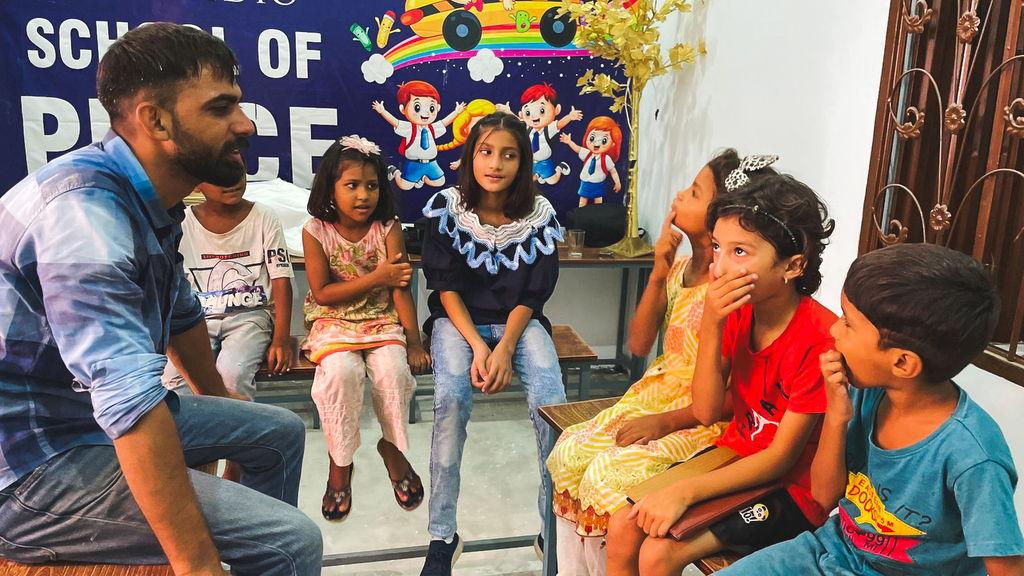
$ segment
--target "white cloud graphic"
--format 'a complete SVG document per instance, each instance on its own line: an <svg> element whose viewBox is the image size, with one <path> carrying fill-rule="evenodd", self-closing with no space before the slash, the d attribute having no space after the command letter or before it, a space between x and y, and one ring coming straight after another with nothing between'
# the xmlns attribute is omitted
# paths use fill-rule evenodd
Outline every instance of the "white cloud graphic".
<svg viewBox="0 0 1024 576"><path fill-rule="evenodd" d="M386 80L392 76L394 72L394 66L379 53L375 53L366 61L362 63L361 70L366 81L380 84L384 84Z"/></svg>
<svg viewBox="0 0 1024 576"><path fill-rule="evenodd" d="M480 49L476 55L469 59L468 63L468 67L472 80L490 83L503 72L504 66L503 61L490 49Z"/></svg>

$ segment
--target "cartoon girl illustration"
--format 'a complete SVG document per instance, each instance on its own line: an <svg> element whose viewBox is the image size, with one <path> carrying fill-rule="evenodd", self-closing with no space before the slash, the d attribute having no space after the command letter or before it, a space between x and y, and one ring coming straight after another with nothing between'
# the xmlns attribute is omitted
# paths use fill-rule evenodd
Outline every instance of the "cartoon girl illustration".
<svg viewBox="0 0 1024 576"><path fill-rule="evenodd" d="M620 128L614 120L604 115L593 119L589 124L585 133L582 146L575 144L569 134L562 134L559 138L583 159L583 167L580 174L581 184L578 193L580 197L579 207L585 206L591 201L596 204L603 201L606 177L611 174L614 185L613 189L617 194L621 189L621 181L615 166L621 152L622 133Z"/></svg>
<svg viewBox="0 0 1024 576"><path fill-rule="evenodd" d="M469 102L465 110L456 117L452 124L452 141L438 146L438 151L452 150L460 146L465 142L472 127L482 118L497 111L511 113L509 104L494 104L485 99L476 99ZM450 163L451 170L457 170L461 164L458 159Z"/></svg>

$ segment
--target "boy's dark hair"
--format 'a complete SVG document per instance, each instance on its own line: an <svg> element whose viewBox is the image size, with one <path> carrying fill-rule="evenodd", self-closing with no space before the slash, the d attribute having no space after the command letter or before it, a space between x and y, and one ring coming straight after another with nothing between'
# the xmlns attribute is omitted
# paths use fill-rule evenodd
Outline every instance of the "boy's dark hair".
<svg viewBox="0 0 1024 576"><path fill-rule="evenodd" d="M481 195L481 188L474 175L473 162L477 144L483 131L502 130L510 133L514 138L519 149L519 169L509 188L503 209L504 214L507 218L518 220L530 214L534 207L535 200L538 193L533 180L533 153L525 123L513 115L502 112L495 112L480 119L471 130L462 151L458 182L463 205L468 210L473 210L478 206Z"/></svg>
<svg viewBox="0 0 1024 576"><path fill-rule="evenodd" d="M726 177L734 170L739 167L741 160L736 150L732 148L727 148L719 153L706 164L712 172L716 189L716 194L726 190L725 183Z"/></svg>
<svg viewBox="0 0 1024 576"><path fill-rule="evenodd" d="M324 153L314 178L307 206L307 210L310 215L325 222L332 223L338 220L337 207L334 199L335 185L348 165L356 164L360 165L369 164L373 166L378 180L379 192L377 205L369 217L371 221L391 222L398 214L398 203L389 181L386 167L381 156L374 154L365 154L353 148L343 147L337 140Z"/></svg>
<svg viewBox="0 0 1024 576"><path fill-rule="evenodd" d="M982 265L969 256L943 247L927 244L900 244L877 250L861 256L852 264L844 284L845 297L880 333L879 348L902 348L916 353L922 360L922 377L926 382L937 383L951 379L982 352L992 337L999 318L1000 294Z"/></svg>
<svg viewBox="0 0 1024 576"><path fill-rule="evenodd" d="M712 231L719 218L737 216L742 227L759 235L772 245L779 260L802 254L806 261L803 273L794 280L797 293L809 296L819 288L822 278L820 270L822 255L827 239L834 230L834 221L829 218L826 206L813 190L789 175L781 174L769 167L746 173L752 181L732 191L721 189L709 205L706 222L708 231Z"/></svg>
<svg viewBox="0 0 1024 576"><path fill-rule="evenodd" d="M157 105L172 112L184 83L198 79L205 70L216 79L235 83L240 64L231 49L221 40L203 31L169 22L158 22L134 28L112 44L100 62L97 73L97 94L114 127L120 127L131 112L128 108L141 93L151 96Z"/></svg>

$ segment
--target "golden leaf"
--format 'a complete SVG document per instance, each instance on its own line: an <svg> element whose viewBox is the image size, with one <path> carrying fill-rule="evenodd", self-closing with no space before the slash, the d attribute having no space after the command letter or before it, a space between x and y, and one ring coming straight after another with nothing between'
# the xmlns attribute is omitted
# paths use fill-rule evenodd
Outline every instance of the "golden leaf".
<svg viewBox="0 0 1024 576"><path fill-rule="evenodd" d="M588 69L584 75L577 80L577 86L579 87L583 86L587 84L592 80L594 73L593 69Z"/></svg>
<svg viewBox="0 0 1024 576"><path fill-rule="evenodd" d="M694 64L695 60L696 52L687 42L683 44L679 44L669 50L669 56L671 61L675 63L680 63L685 62L689 64Z"/></svg>
<svg viewBox="0 0 1024 576"><path fill-rule="evenodd" d="M702 56L708 55L707 54L705 39L703 37L699 39L698 50L698 54Z"/></svg>

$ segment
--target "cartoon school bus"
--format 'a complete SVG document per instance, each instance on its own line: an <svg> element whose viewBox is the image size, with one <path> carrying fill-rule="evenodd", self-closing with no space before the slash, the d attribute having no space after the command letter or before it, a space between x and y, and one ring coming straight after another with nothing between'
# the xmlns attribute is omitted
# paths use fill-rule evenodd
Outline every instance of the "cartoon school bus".
<svg viewBox="0 0 1024 576"><path fill-rule="evenodd" d="M571 43L576 33L576 22L566 14L558 16L561 0L520 0L515 3L515 9L511 12L505 9L502 0L474 0L467 3L456 0L406 0L405 12L401 16L400 21L411 28L417 35L424 38L441 36L452 49L459 51L472 50L478 45L486 28L516 24L526 18L527 23L535 22L543 40L553 47L560 48Z"/></svg>

